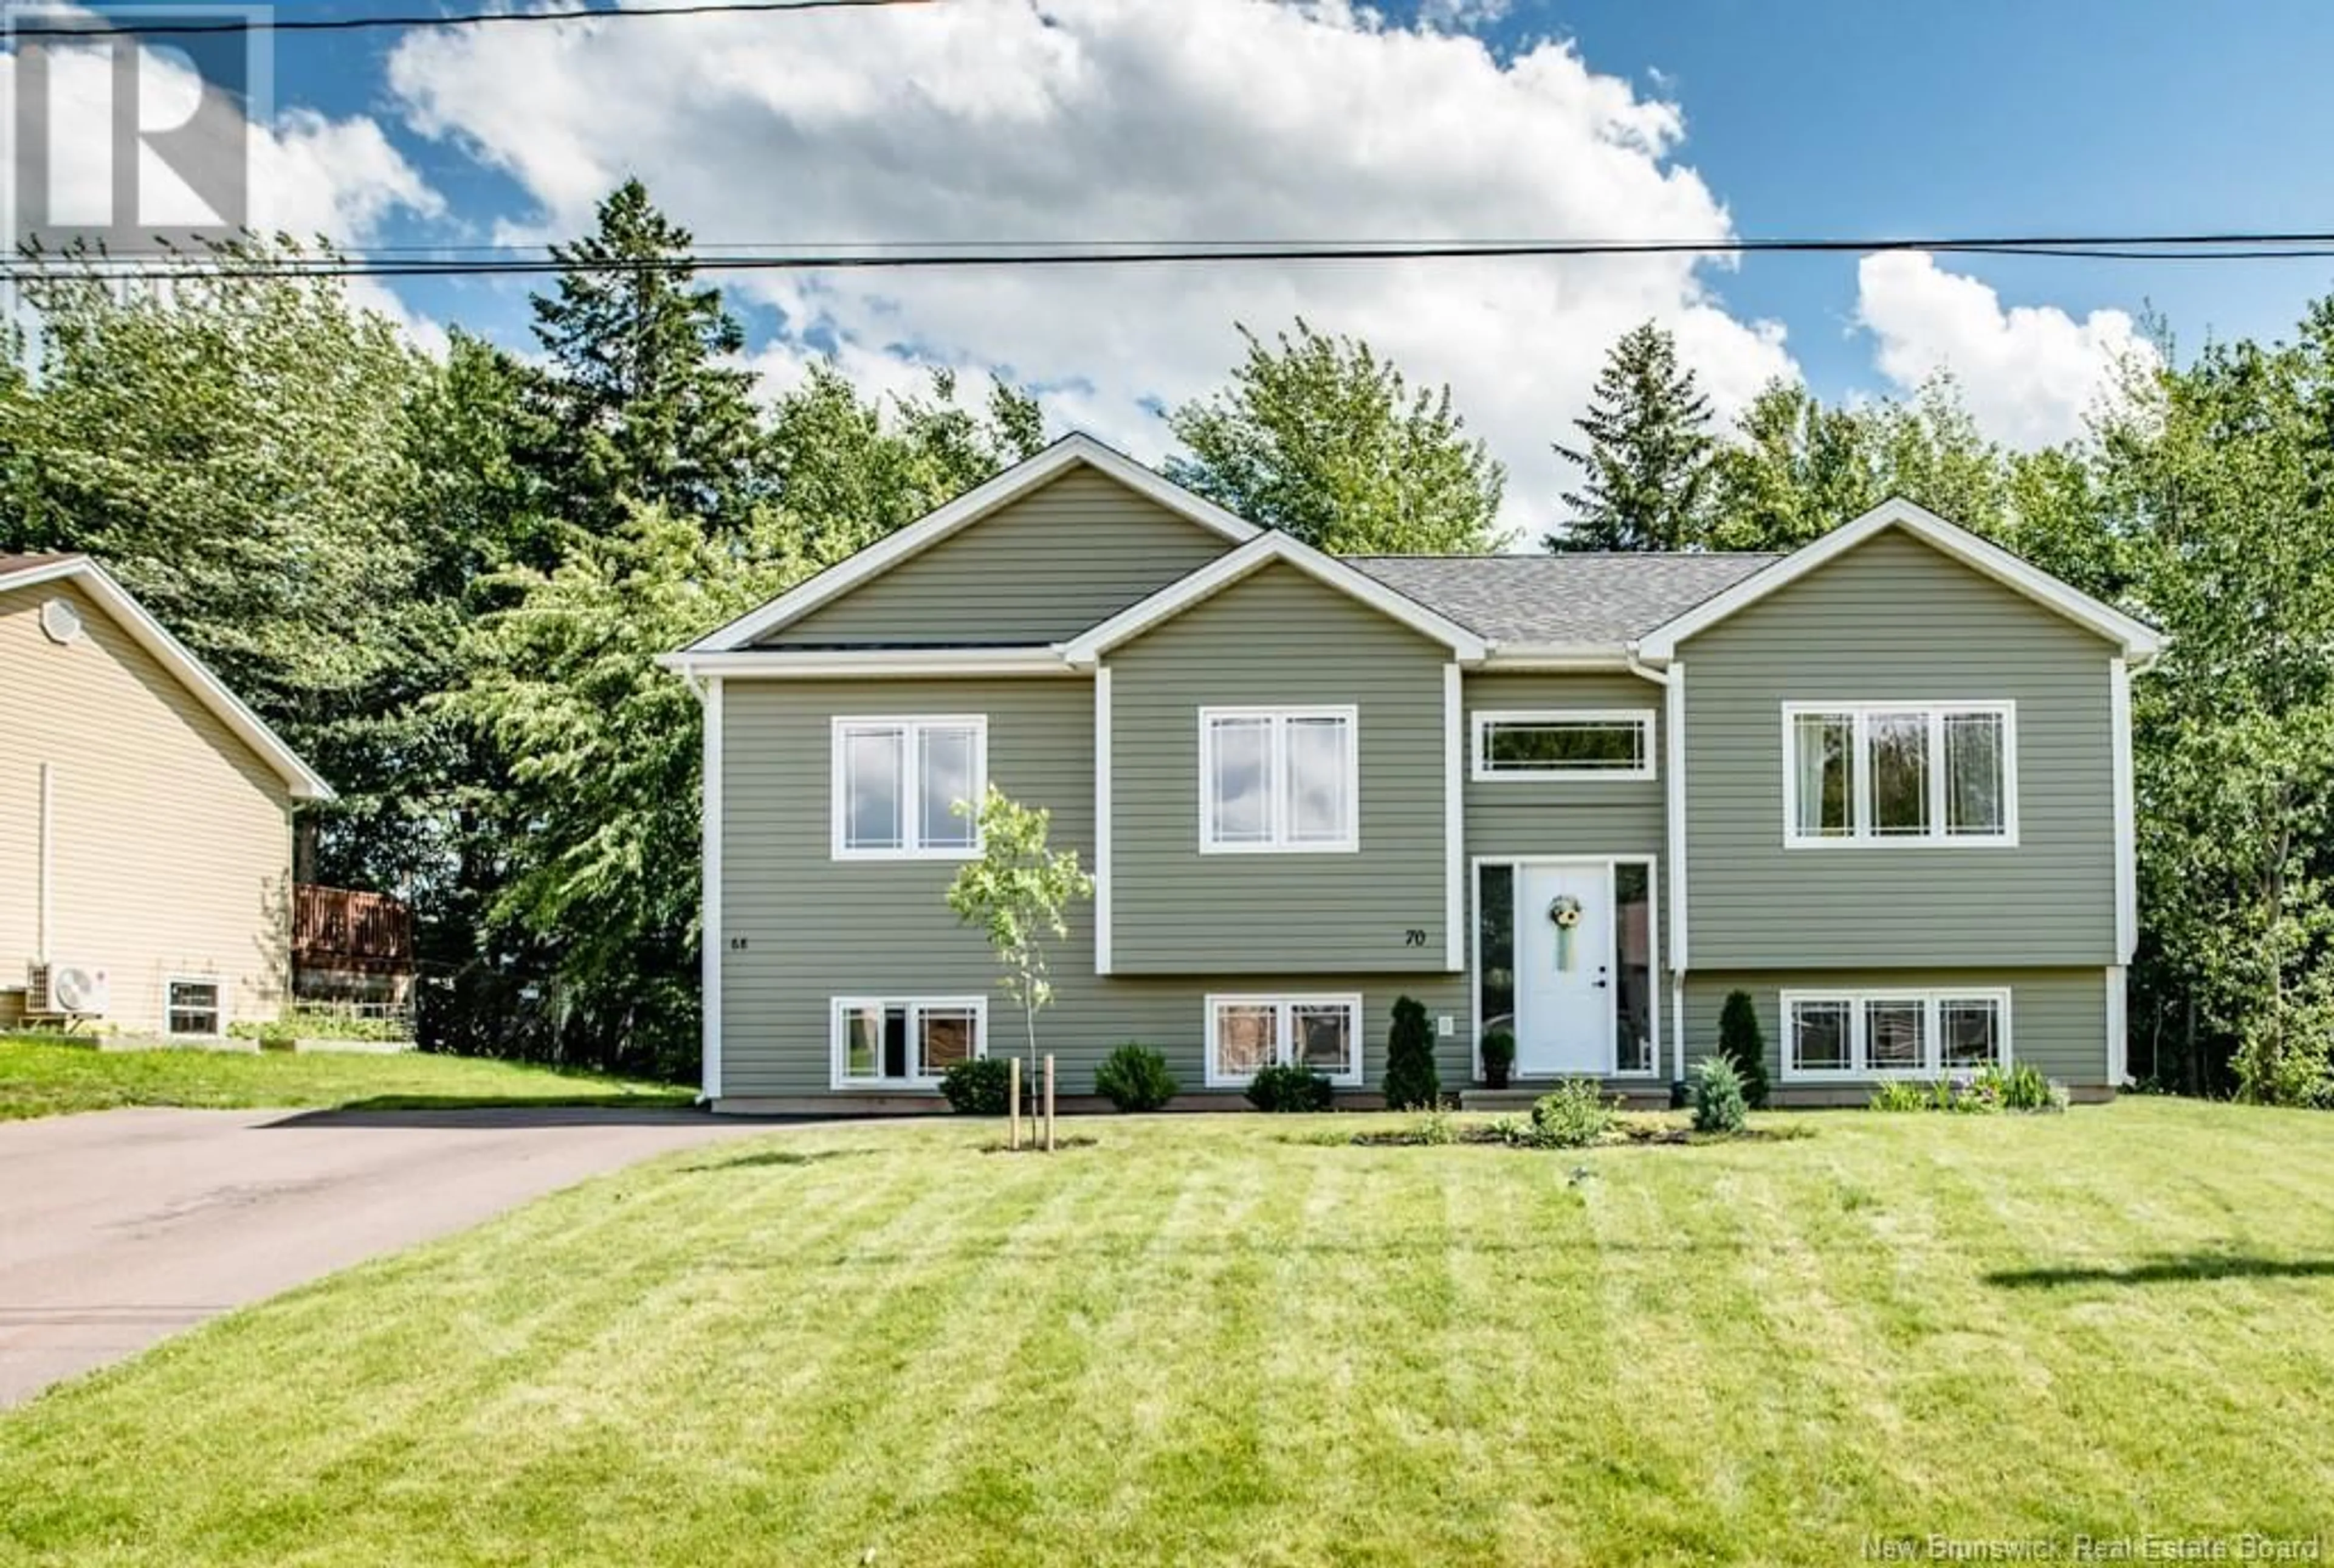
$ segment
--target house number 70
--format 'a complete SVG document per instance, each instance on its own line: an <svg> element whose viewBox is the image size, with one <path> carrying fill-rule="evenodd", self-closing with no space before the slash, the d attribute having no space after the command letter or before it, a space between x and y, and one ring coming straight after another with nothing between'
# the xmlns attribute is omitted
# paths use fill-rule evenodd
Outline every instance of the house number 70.
<svg viewBox="0 0 2334 1568"><path fill-rule="evenodd" d="M1423 947L1426 944L1427 933L1424 929L1413 928L1406 930L1404 934L1404 944L1408 947Z"/></svg>

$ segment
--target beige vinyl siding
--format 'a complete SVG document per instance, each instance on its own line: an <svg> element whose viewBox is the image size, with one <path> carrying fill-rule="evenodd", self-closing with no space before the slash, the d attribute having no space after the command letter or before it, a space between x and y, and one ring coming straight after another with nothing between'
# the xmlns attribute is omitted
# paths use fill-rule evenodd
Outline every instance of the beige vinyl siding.
<svg viewBox="0 0 2334 1568"><path fill-rule="evenodd" d="M987 995L992 1053L1022 1050L1021 1015L998 984L998 967L978 931L960 925L943 902L956 861L833 861L830 834L830 720L834 714L986 714L989 777L1017 799L1051 811L1050 841L1094 865L1093 683L1085 678L1034 678L1009 679L826 682L731 680L724 691L722 980L724 1098L796 1096L830 1091L830 999L838 996ZM1362 993L1365 1074L1373 1084L1382 1076L1386 1017L1396 996L1406 991L1457 1022L1466 1011L1464 977L1254 971L1159 978L1097 977L1094 973L1094 906L1073 910L1070 937L1052 956L1056 1003L1040 1017L1040 1047L1057 1055L1064 1093L1090 1093L1095 1065L1114 1046L1131 1039L1162 1049L1187 1091L1201 1090L1204 998L1210 992ZM1466 1043L1456 1034L1442 1043L1446 1077L1465 1073Z"/></svg>
<svg viewBox="0 0 2334 1568"><path fill-rule="evenodd" d="M1268 565L1109 655L1114 676L1114 971L1125 974L1325 972L1443 973L1445 960L1444 648L1287 564ZM1199 711L1204 707L1349 705L1358 708L1358 847L1355 851L1201 854L1200 851Z"/></svg>
<svg viewBox="0 0 2334 1568"><path fill-rule="evenodd" d="M2102 968L2039 968L2004 967L1989 968L1841 970L1808 968L1731 973L1694 969L1686 981L1687 1047L1690 1063L1716 1051L1719 1015L1728 995L1738 988L1750 993L1760 1017L1770 1083L1787 1087L1781 1075L1782 1028L1779 999L1784 990L1836 993L1892 989L1934 991L2007 987L2011 993L2011 1060L2033 1064L2048 1076L2075 1087L2098 1088L2107 1085L2106 971Z"/></svg>
<svg viewBox="0 0 2334 1568"><path fill-rule="evenodd" d="M10 739L0 750L0 988L22 986L38 945L39 765L53 765L53 958L106 971L111 1023L136 1033L160 1030L169 977L217 976L228 1017L274 1016L287 987L291 836L289 792L277 775L74 584L65 582L0 592L0 728ZM40 604L62 596L80 611L86 634L69 647L48 641L36 624Z"/></svg>
<svg viewBox="0 0 2334 1568"><path fill-rule="evenodd" d="M1919 542L1892 529L1693 639L1681 649L1686 678L1690 960L1694 969L1824 966L2101 965L2113 961L2115 915L2110 644ZM2016 847L1784 848L1782 705L1789 701L2015 702L2019 843Z"/></svg>
<svg viewBox="0 0 2334 1568"><path fill-rule="evenodd" d="M971 643L1039 644L1059 640L1091 627L1231 548L1231 542L1093 469L1080 467L1006 505L761 640L766 648Z"/></svg>

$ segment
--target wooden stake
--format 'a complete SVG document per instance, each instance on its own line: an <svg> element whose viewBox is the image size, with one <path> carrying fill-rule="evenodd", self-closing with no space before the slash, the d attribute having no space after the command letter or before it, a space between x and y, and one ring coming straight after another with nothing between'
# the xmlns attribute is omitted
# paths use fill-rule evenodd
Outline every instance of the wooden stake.
<svg viewBox="0 0 2334 1568"><path fill-rule="evenodd" d="M1045 1146L1047 1152L1055 1150L1056 1064L1054 1056L1050 1053L1046 1056L1044 1065L1045 1123Z"/></svg>
<svg viewBox="0 0 2334 1568"><path fill-rule="evenodd" d="M1020 1146L1020 1111L1021 1081L1019 1057L1008 1057L1008 1150L1018 1150Z"/></svg>

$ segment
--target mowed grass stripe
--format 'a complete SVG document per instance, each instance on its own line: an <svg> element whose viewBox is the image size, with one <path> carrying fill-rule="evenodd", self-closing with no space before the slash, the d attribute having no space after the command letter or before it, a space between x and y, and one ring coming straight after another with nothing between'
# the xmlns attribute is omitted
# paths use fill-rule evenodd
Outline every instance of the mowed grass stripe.
<svg viewBox="0 0 2334 1568"><path fill-rule="evenodd" d="M67 1563L1832 1563L1857 1559L1866 1534L2308 1534L2334 1525L2334 1120L2166 1101L2136 1101L2043 1120L1812 1115L1790 1142L1541 1154L1488 1148L1357 1149L1314 1140L1380 1121L1170 1117L1075 1122L1096 1143L1048 1156L985 1153L994 1124L827 1127L680 1155L558 1195L485 1227L265 1303L0 1419L0 1560ZM2223 1260L2199 1278L2152 1271L2164 1257Z"/></svg>

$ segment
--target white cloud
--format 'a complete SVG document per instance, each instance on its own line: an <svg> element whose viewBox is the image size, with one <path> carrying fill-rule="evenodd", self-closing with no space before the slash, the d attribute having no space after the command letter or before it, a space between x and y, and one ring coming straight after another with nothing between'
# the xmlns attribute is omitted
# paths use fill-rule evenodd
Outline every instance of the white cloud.
<svg viewBox="0 0 2334 1568"><path fill-rule="evenodd" d="M209 85L173 49L142 49L138 75L139 124L150 130L192 125L201 130L205 161L245 159L249 211L218 213L163 159L147 151L140 155L140 210L133 219L157 228L237 223L261 233L286 232L306 240L320 236L347 246L371 240L400 210L429 217L443 214L444 201L391 144L377 121L362 116L335 120L306 108L288 109L267 124L251 124L236 103ZM47 55L52 184L59 223L98 226L113 223L113 79L108 57L92 48L59 46ZM360 278L350 283L352 297L392 317L411 338L428 347L443 342L442 329L410 312L388 287ZM17 54L0 53L0 112L13 111L16 91ZM208 95L210 118L195 113Z"/></svg>
<svg viewBox="0 0 2334 1568"><path fill-rule="evenodd" d="M1941 370L1952 372L1982 430L1996 439L2021 447L2047 446L2080 434L2084 415L2113 390L2112 370L2127 357L2153 364L2157 353L2125 311L2100 308L2078 322L2057 307L2003 306L1995 290L1974 278L1944 271L1927 254L1888 253L1866 257L1859 265L1857 320L1875 337L1877 367L1897 388L1909 390Z"/></svg>
<svg viewBox="0 0 2334 1568"><path fill-rule="evenodd" d="M1472 35L1393 27L1340 0L1274 6L1246 0L962 0L943 7L415 34L393 55L389 78L413 126L510 173L543 210L504 237L566 237L589 226L593 204L629 173L704 242L1156 240L1716 236L1731 232L1728 214L1693 170L1675 163L1682 112L1589 67L1567 43L1540 43L1502 64ZM1216 386L1239 353L1235 320L1268 332L1301 312L1320 329L1363 334L1419 381L1452 383L1460 409L1511 468L1509 521L1535 533L1548 522L1562 476L1548 441L1567 435L1610 341L1648 315L1672 323L1723 412L1791 366L1779 325L1740 322L1712 296L1690 257L733 274L728 286L784 313L784 341L764 357L781 374L810 341L836 343L859 370L920 361L1001 370L1045 388L1048 416L1156 458L1170 443L1155 410Z"/></svg>

